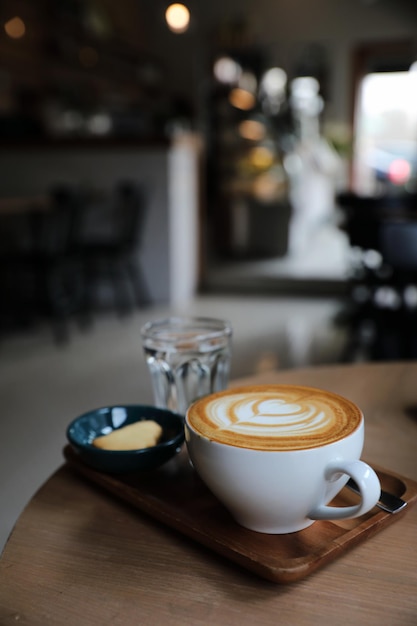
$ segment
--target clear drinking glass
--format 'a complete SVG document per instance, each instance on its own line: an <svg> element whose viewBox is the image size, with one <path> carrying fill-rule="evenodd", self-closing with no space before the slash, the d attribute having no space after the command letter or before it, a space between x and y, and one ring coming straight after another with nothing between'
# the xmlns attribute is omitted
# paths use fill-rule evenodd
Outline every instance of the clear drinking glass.
<svg viewBox="0 0 417 626"><path fill-rule="evenodd" d="M141 328L141 335L146 359L150 372L155 403L157 407L167 408L183 415L192 402L201 396L227 388L230 370L232 328L229 322L213 318L197 317L170 317L165 319L150 321Z"/></svg>

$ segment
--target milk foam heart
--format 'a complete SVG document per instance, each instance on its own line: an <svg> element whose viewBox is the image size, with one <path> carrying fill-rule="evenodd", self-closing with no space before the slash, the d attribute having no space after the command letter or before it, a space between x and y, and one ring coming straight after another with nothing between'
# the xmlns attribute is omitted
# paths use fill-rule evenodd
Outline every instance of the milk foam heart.
<svg viewBox="0 0 417 626"><path fill-rule="evenodd" d="M191 426L198 432L211 440L239 447L263 450L299 450L319 447L344 438L358 428L362 419L362 413L356 405L347 399L324 390L300 386L270 385L263 385L232 389L207 396L197 401L188 411L188 419Z"/></svg>

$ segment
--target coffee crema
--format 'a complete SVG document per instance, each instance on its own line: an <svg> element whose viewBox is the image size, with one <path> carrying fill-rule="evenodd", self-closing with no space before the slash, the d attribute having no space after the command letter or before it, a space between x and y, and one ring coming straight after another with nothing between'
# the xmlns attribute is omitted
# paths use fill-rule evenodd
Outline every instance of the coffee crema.
<svg viewBox="0 0 417 626"><path fill-rule="evenodd" d="M360 426L363 417L360 408L349 400L341 396L321 389L291 385L259 385L234 388L206 396L193 403L187 413L187 421L192 428L205 437L213 441L239 447L262 450L279 451L300 450L324 446L344 438L353 432Z"/></svg>

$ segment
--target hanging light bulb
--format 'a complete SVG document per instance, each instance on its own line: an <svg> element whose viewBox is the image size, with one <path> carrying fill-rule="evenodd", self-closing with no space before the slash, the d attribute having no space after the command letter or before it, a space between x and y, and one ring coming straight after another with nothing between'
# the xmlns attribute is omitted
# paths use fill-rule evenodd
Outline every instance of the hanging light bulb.
<svg viewBox="0 0 417 626"><path fill-rule="evenodd" d="M15 39L19 39L24 36L26 31L26 27L24 21L20 17L16 16L8 20L4 25L4 29L6 33L10 38Z"/></svg>
<svg viewBox="0 0 417 626"><path fill-rule="evenodd" d="M183 4L179 3L174 3L169 5L165 13L165 19L169 29L174 33L181 34L187 31L189 27L190 21L190 12L188 8Z"/></svg>

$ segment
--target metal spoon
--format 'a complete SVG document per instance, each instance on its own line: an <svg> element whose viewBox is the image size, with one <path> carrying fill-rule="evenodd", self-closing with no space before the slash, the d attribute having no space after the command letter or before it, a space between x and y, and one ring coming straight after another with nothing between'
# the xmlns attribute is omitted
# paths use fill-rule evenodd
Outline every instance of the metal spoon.
<svg viewBox="0 0 417 626"><path fill-rule="evenodd" d="M377 502L377 506L386 511L390 513L394 514L398 512L407 506L407 502L391 493L381 490L380 500ZM346 485L348 487L357 494L361 494L355 482L350 478Z"/></svg>

